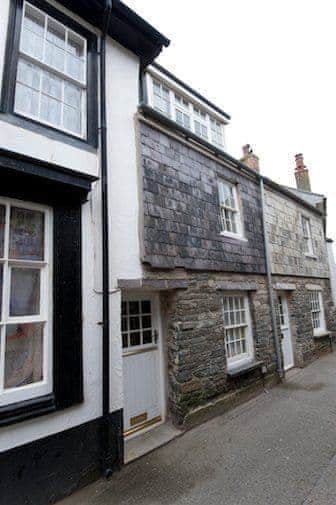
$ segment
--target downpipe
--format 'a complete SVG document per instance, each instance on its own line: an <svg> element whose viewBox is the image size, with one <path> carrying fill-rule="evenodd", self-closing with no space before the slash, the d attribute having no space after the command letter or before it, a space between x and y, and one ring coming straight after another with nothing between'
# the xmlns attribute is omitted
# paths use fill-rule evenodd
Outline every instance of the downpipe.
<svg viewBox="0 0 336 505"><path fill-rule="evenodd" d="M108 179L107 156L107 134L106 111L106 36L110 20L112 9L112 0L105 0L102 22L102 34L100 38L100 129L101 151L101 191L102 213L102 324L102 398L103 412L101 440L102 470L105 477L107 478L111 476L113 472L112 463L110 453L110 442L112 438L110 418L110 336L109 281L110 277L109 254L109 233L108 210Z"/></svg>
<svg viewBox="0 0 336 505"><path fill-rule="evenodd" d="M271 259L268 240L267 239L267 234L265 214L265 196L264 181L262 175L260 179L261 205L262 203L262 217L263 235L266 267L267 279L268 291L271 313L272 330L273 332L275 347L277 362L277 371L281 380L285 377L283 366L283 361L281 343L280 337L278 331L274 293L272 282L272 270Z"/></svg>

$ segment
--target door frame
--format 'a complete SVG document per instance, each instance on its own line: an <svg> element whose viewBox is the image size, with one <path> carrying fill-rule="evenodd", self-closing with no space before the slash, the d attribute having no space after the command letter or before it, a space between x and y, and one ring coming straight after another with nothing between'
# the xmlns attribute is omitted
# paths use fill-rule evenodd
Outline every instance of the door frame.
<svg viewBox="0 0 336 505"><path fill-rule="evenodd" d="M282 298L282 305L284 300L286 305L286 309L287 319L288 326L286 327L289 333L289 339L291 347L292 353L293 358L292 363L288 368L285 368L284 355L282 346L282 342L281 340L281 345L283 357L283 363L284 371L286 372L291 369L295 367L295 356L293 338L293 334L291 322L290 311L289 300L288 293L285 291L278 291L277 294L278 298ZM280 322L280 330L282 330L281 325L281 319ZM280 313L280 309L279 307L279 311Z"/></svg>
<svg viewBox="0 0 336 505"><path fill-rule="evenodd" d="M138 301L150 299L152 304L152 316L154 324L157 328L158 334L158 342L159 376L160 386L158 390L160 397L161 420L152 424L149 422L148 426L135 428L133 433L126 434L124 431L123 436L125 440L129 440L147 432L160 425L165 423L167 418L167 396L166 392L167 378L166 367L164 361L165 352L164 351L163 336L164 338L161 304L160 293L158 292L141 290L142 291L132 290L133 291L123 290L121 294L121 303L124 301ZM124 374L123 377L123 403L125 406L125 393ZM124 372L124 353L122 347L122 369ZM122 337L121 339L121 348L122 346ZM120 319L121 317L121 309L120 311Z"/></svg>

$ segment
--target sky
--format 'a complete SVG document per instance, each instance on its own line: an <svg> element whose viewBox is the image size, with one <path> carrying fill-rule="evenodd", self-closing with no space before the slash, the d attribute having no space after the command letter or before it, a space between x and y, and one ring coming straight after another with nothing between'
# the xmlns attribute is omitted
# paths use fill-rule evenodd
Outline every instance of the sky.
<svg viewBox="0 0 336 505"><path fill-rule="evenodd" d="M260 158L261 172L279 183L295 187L294 168L294 154L303 153L306 165L310 170L312 191L328 196L328 236L336 241L336 141L335 137L336 107L336 35L335 24L336 6L334 0L284 0L277 2L266 0L210 0L206 2L199 0L126 0L127 4L171 40L171 45L164 49L157 61L230 114L232 118L226 134L227 150L231 155L240 158L242 145L249 143Z"/></svg>

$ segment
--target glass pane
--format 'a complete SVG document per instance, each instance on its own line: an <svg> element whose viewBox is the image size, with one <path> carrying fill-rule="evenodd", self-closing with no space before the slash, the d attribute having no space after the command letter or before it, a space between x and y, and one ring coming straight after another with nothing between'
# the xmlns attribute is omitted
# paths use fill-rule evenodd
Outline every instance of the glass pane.
<svg viewBox="0 0 336 505"><path fill-rule="evenodd" d="M34 269L12 268L11 271L11 281L10 304L10 316L14 316L35 315L40 313L40 270Z"/></svg>
<svg viewBox="0 0 336 505"><path fill-rule="evenodd" d="M62 107L61 102L52 98L42 94L41 99L41 103L40 118L49 123L56 126L61 126L61 111Z"/></svg>
<svg viewBox="0 0 336 505"><path fill-rule="evenodd" d="M69 104L72 108L79 109L80 109L81 105L81 92L80 88L69 83L65 82L64 95L64 101L68 106Z"/></svg>
<svg viewBox="0 0 336 505"><path fill-rule="evenodd" d="M83 58L84 56L84 40L79 37L74 33L72 32L68 32L68 41L67 48L68 52L75 56L79 58Z"/></svg>
<svg viewBox="0 0 336 505"><path fill-rule="evenodd" d="M3 265L0 264L0 321L2 318L2 301L3 283ZM0 336L0 344L1 342L1 334ZM0 330L1 332L1 327Z"/></svg>
<svg viewBox="0 0 336 505"><path fill-rule="evenodd" d="M121 331L124 332L126 332L128 329L128 321L127 317L122 317Z"/></svg>
<svg viewBox="0 0 336 505"><path fill-rule="evenodd" d="M122 315L127 315L127 302L122 302Z"/></svg>
<svg viewBox="0 0 336 505"><path fill-rule="evenodd" d="M12 388L43 381L43 323L32 323L28 324L8 325L6 329L5 356L5 389Z"/></svg>
<svg viewBox="0 0 336 505"><path fill-rule="evenodd" d="M64 72L65 66L65 29L59 24L54 20L49 18L48 23L47 33L45 47L45 61L50 65Z"/></svg>
<svg viewBox="0 0 336 505"><path fill-rule="evenodd" d="M140 318L138 317L131 317L130 320L130 330L138 330L140 327Z"/></svg>
<svg viewBox="0 0 336 505"><path fill-rule="evenodd" d="M36 260L44 260L44 214L38 211L21 208L11 207L10 226L9 255L10 259Z"/></svg>
<svg viewBox="0 0 336 505"><path fill-rule="evenodd" d="M39 93L21 84L17 83L16 87L15 98L15 110L22 113L27 114L30 116L37 117L38 115L38 107Z"/></svg>
<svg viewBox="0 0 336 505"><path fill-rule="evenodd" d="M122 337L123 348L127 348L128 346L128 336L127 334L123 334Z"/></svg>
<svg viewBox="0 0 336 505"><path fill-rule="evenodd" d="M151 344L152 342L152 331L150 331L148 330L143 332L143 344Z"/></svg>
<svg viewBox="0 0 336 505"><path fill-rule="evenodd" d="M42 59L43 53L43 44L44 30L45 16L40 12L34 9L27 5L26 8L22 34L21 41L21 50L26 53L31 55L40 60Z"/></svg>
<svg viewBox="0 0 336 505"><path fill-rule="evenodd" d="M132 314L139 314L139 302L137 301L131 301L133 302L129 302L129 313Z"/></svg>
<svg viewBox="0 0 336 505"><path fill-rule="evenodd" d="M80 110L67 106L64 106L64 127L68 130L74 133L79 134L81 133L81 114Z"/></svg>
<svg viewBox="0 0 336 505"><path fill-rule="evenodd" d="M69 54L67 54L67 73L72 77L75 79L83 82L85 80L84 77L84 62L76 57L73 56Z"/></svg>
<svg viewBox="0 0 336 505"><path fill-rule="evenodd" d="M131 333L130 336L130 345L133 346L137 346L141 344L140 337L140 332L135 332L137 333Z"/></svg>
<svg viewBox="0 0 336 505"><path fill-rule="evenodd" d="M141 302L141 306L142 314L150 314L151 312L151 302L148 300L146 300Z"/></svg>
<svg viewBox="0 0 336 505"><path fill-rule="evenodd" d="M5 223L6 209L5 207L0 205L0 257L3 257L4 255L4 245L5 227Z"/></svg>
<svg viewBox="0 0 336 505"><path fill-rule="evenodd" d="M34 88L34 90L39 91L40 85L40 79L41 71L36 65L27 62L21 59L18 64L17 77L17 81L29 87Z"/></svg>
<svg viewBox="0 0 336 505"><path fill-rule="evenodd" d="M44 93L49 95L57 99L61 100L62 98L62 80L52 74L48 72L44 72L43 74L42 85L42 90Z"/></svg>
<svg viewBox="0 0 336 505"><path fill-rule="evenodd" d="M142 327L145 328L151 328L151 316L143 316L142 319Z"/></svg>

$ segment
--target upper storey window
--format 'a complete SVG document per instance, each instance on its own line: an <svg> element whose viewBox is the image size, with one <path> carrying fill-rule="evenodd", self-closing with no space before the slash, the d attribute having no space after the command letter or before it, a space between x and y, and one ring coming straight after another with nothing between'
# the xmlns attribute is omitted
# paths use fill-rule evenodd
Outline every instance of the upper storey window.
<svg viewBox="0 0 336 505"><path fill-rule="evenodd" d="M190 131L206 141L224 149L224 130L225 120L221 121L219 115L210 113L210 109L205 106L203 108L197 100L193 101L192 97L184 93L181 87L176 87L151 76L151 74L147 74L147 82L149 99L149 103L153 108L169 118L185 129Z"/></svg>
<svg viewBox="0 0 336 505"><path fill-rule="evenodd" d="M235 236L242 237L242 228L240 211L237 190L236 186L225 181L219 181L218 185L219 193L219 199L221 219L222 233L224 235Z"/></svg>
<svg viewBox="0 0 336 505"><path fill-rule="evenodd" d="M153 86L154 107L161 112L169 116L170 114L170 103L169 90L167 87L160 83L154 80L153 85Z"/></svg>
<svg viewBox="0 0 336 505"><path fill-rule="evenodd" d="M86 40L70 30L40 10L25 2L24 7L15 94L15 112L32 118L80 137L86 137L86 99L87 95L86 74Z"/></svg>
<svg viewBox="0 0 336 505"><path fill-rule="evenodd" d="M96 145L97 141L97 77L96 36L42 0L17 0L15 31L8 39L5 75L9 78L3 83L2 104L4 111L13 114L16 122L20 126L32 129L31 122L36 124L35 129L42 133L47 128L52 129L55 138L66 135Z"/></svg>
<svg viewBox="0 0 336 505"><path fill-rule="evenodd" d="M312 255L314 254L313 247L310 221L309 219L303 216L302 217L302 226L304 241L304 251L306 255Z"/></svg>

